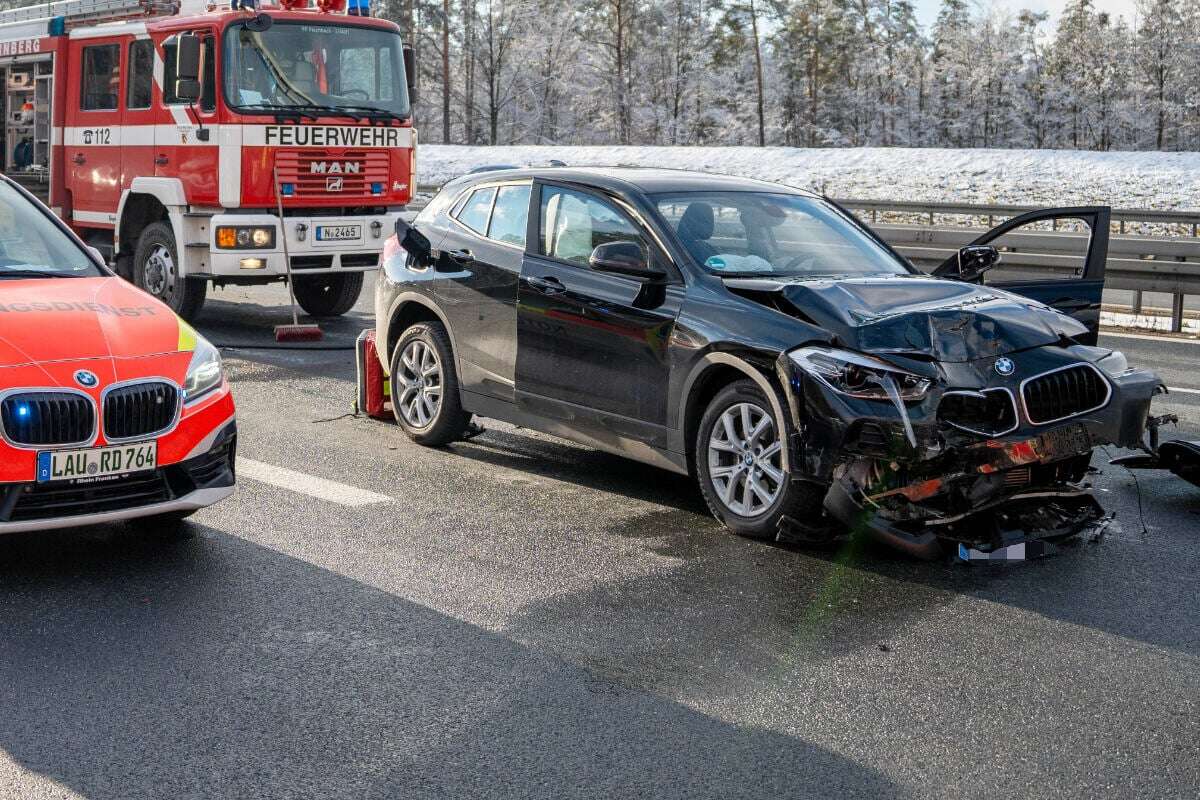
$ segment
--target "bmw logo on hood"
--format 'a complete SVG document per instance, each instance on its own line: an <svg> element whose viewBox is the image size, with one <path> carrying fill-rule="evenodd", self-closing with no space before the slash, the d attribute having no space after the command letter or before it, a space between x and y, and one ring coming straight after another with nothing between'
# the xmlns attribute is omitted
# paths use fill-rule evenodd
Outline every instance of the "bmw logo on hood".
<svg viewBox="0 0 1200 800"><path fill-rule="evenodd" d="M994 368L997 373L1002 376L1009 376L1013 374L1015 370L1015 363L1010 359L1006 357L1001 357L994 363Z"/></svg>
<svg viewBox="0 0 1200 800"><path fill-rule="evenodd" d="M82 388L94 388L98 385L99 381L98 377L90 371L86 370L78 370L74 375L74 379Z"/></svg>

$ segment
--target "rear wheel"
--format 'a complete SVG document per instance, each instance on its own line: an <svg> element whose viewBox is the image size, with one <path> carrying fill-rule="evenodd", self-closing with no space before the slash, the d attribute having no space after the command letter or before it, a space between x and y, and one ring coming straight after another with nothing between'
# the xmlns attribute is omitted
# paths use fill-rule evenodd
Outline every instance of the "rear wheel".
<svg viewBox="0 0 1200 800"><path fill-rule="evenodd" d="M418 443L430 446L440 446L460 439L469 427L471 415L462 409L450 340L445 328L439 322L421 322L411 326L402 335L392 355L390 380L393 414L408 436Z"/></svg>
<svg viewBox="0 0 1200 800"><path fill-rule="evenodd" d="M351 310L357 302L363 286L363 272L330 274L298 277L294 278L294 290L297 302L311 317L331 317L340 316Z"/></svg>
<svg viewBox="0 0 1200 800"><path fill-rule="evenodd" d="M206 297L207 283L202 279L184 277L180 271L174 233L170 223L160 221L147 226L141 233L135 251L132 268L135 285L167 304L176 314L187 320L192 320L198 315Z"/></svg>
<svg viewBox="0 0 1200 800"><path fill-rule="evenodd" d="M735 533L753 538L776 539L786 518L808 522L818 519L822 513L820 492L804 482L791 480L783 466L786 432L783 421L776 418L772 405L755 382L747 379L730 384L713 398L700 421L694 450L696 471L702 494L714 516Z"/></svg>

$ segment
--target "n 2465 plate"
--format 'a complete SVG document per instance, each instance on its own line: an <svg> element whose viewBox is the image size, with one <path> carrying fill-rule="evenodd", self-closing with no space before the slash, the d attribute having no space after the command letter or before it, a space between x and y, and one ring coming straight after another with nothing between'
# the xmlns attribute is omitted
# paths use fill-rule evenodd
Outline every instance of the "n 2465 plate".
<svg viewBox="0 0 1200 800"><path fill-rule="evenodd" d="M336 225L332 226L320 225L316 227L316 239L319 241L351 241L361 239L362 235L362 225Z"/></svg>
<svg viewBox="0 0 1200 800"><path fill-rule="evenodd" d="M101 448L39 452L37 464L37 483L60 481L98 478L156 469L157 463L157 442L146 442L138 444Z"/></svg>

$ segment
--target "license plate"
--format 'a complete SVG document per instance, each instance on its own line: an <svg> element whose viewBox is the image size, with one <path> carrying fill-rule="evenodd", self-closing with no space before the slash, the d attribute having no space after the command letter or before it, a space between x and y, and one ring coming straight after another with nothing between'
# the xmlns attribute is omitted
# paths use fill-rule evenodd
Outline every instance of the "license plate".
<svg viewBox="0 0 1200 800"><path fill-rule="evenodd" d="M85 481L137 472L153 470L157 467L157 442L148 442L131 445L89 449L38 452L37 483L63 481Z"/></svg>
<svg viewBox="0 0 1200 800"><path fill-rule="evenodd" d="M316 239L319 241L340 241L357 240L362 237L362 225L316 226Z"/></svg>

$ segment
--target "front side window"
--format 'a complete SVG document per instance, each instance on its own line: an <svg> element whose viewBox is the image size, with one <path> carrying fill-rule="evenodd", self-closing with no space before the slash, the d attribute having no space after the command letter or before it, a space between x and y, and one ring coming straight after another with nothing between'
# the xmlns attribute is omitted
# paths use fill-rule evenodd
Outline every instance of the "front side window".
<svg viewBox="0 0 1200 800"><path fill-rule="evenodd" d="M103 274L87 254L71 238L28 199L6 182L0 181L0 279L30 277L33 273L61 277L77 276L94 277ZM0 283L0 298L4 290Z"/></svg>
<svg viewBox="0 0 1200 800"><path fill-rule="evenodd" d="M82 55L81 109L86 110L117 110L120 85L120 47L115 45L94 46L83 48Z"/></svg>
<svg viewBox="0 0 1200 800"><path fill-rule="evenodd" d="M137 40L129 44L126 109L145 109L151 107L153 68L153 43L149 40Z"/></svg>
<svg viewBox="0 0 1200 800"><path fill-rule="evenodd" d="M396 31L345 24L317 24L278 21L265 31L252 31L238 23L227 29L224 41L224 87L227 103L244 111L267 111L292 108L364 116L408 117L410 112L400 36Z"/></svg>
<svg viewBox="0 0 1200 800"><path fill-rule="evenodd" d="M632 241L644 249L645 245L637 226L624 214L611 204L593 195L553 186L543 186L539 230L539 252L543 255L585 267L595 247L609 242Z"/></svg>
<svg viewBox="0 0 1200 800"><path fill-rule="evenodd" d="M216 107L216 88L214 46L213 36L206 36L202 43L202 67L200 108L205 111L213 111ZM166 105L185 103L176 93L176 46L171 39L164 43L164 73L163 100Z"/></svg>
<svg viewBox="0 0 1200 800"><path fill-rule="evenodd" d="M531 186L527 184L505 186L499 187L487 234L488 238L523 248L525 244L528 219L528 210Z"/></svg>
<svg viewBox="0 0 1200 800"><path fill-rule="evenodd" d="M712 273L742 275L824 277L910 274L908 267L844 216L835 207L818 198L784 194L730 191L726 192L689 192L659 195L654 198L660 214L695 261Z"/></svg>

